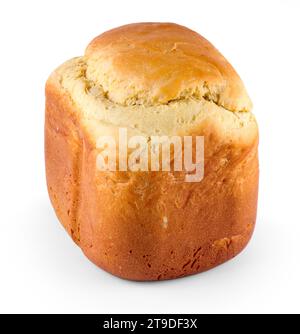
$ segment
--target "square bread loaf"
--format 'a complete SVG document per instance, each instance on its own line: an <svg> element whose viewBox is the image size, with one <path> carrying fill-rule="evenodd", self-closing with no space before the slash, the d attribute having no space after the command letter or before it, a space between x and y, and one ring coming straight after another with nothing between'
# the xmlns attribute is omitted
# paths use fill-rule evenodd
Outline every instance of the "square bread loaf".
<svg viewBox="0 0 300 334"><path fill-rule="evenodd" d="M204 271L224 262L238 254L249 241L255 225L258 187L258 130L255 118L251 111L251 102L241 80L231 65L209 42L197 33L177 24L165 23L140 23L127 25L108 31L97 37L88 46L84 55L67 61L52 73L46 84L45 155L48 190L52 204L59 220L72 238L90 260L103 269L120 277L133 280L162 280L180 277ZM186 182L171 171L102 171L97 168L96 162L99 151L97 144L99 136L111 136L117 140L119 128L126 128L129 136L140 135L149 137L153 135L172 136L204 136L204 178L199 182Z"/></svg>

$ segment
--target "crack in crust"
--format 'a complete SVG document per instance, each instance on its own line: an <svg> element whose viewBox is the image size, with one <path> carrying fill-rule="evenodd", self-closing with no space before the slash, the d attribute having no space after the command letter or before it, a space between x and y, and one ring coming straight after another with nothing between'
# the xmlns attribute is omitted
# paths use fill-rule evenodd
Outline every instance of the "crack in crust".
<svg viewBox="0 0 300 334"><path fill-rule="evenodd" d="M167 106L173 103L193 101L204 101L210 102L223 109L238 115L237 113L250 112L250 108L243 107L238 110L227 107L220 102L221 96L220 92L214 92L206 81L203 82L201 86L196 87L194 90L186 89L181 92L180 96L163 102L156 101L149 102L145 99L139 98L139 94L137 93L121 102L116 101L110 97L110 91L104 88L102 84L96 81L88 75L88 61L86 56L75 58L79 60L77 64L80 68L80 75L76 75L76 79L82 79L85 84L84 90L86 94L89 94L95 98L100 98L104 100L112 106L127 107L129 108L135 106L153 107L158 106ZM63 81L63 77L62 75L59 81L62 87L64 87ZM147 93L142 91L141 95L145 95Z"/></svg>

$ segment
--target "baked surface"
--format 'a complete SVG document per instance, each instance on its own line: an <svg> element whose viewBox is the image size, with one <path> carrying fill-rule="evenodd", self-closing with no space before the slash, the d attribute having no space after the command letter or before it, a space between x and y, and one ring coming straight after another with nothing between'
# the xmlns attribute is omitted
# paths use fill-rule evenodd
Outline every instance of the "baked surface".
<svg viewBox="0 0 300 334"><path fill-rule="evenodd" d="M84 56L69 60L52 73L46 84L45 150L47 182L50 198L59 220L90 260L102 268L120 277L136 280L155 280L175 278L203 271L222 263L236 255L244 248L251 236L255 224L258 182L258 159L257 155L258 131L256 122L251 110L251 102L241 80L232 67L220 53L203 37L182 26L166 23L142 23L124 26L107 32L94 39L87 48ZM129 135L202 135L205 139L205 162L204 179L198 183L179 182L170 172L101 172L96 169L97 139L100 135L117 135L118 127L126 127Z"/></svg>

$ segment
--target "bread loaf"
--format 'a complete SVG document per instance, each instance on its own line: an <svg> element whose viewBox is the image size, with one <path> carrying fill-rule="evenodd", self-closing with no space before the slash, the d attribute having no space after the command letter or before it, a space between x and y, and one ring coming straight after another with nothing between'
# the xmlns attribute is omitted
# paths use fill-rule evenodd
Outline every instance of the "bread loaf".
<svg viewBox="0 0 300 334"><path fill-rule="evenodd" d="M47 183L50 198L58 218L68 233L91 261L108 272L123 278L134 280L162 280L180 277L204 271L224 262L238 254L249 241L255 225L258 187L258 130L255 118L251 111L252 106L242 81L227 60L205 39L195 32L177 24L165 23L140 23L127 25L108 31L97 37L88 46L84 55L67 61L51 74L46 84L45 153ZM187 182L170 171L141 171L99 170L96 163L99 152L97 141L100 136L110 136L118 141L118 130L125 127L129 136L139 135L148 138L154 135L169 136L202 136L204 140L204 174L201 182Z"/></svg>

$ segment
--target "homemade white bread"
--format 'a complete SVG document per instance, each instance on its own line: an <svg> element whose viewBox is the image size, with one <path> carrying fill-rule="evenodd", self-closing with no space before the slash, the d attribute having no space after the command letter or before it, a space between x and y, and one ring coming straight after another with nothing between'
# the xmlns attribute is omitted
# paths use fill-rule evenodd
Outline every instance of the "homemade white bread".
<svg viewBox="0 0 300 334"><path fill-rule="evenodd" d="M51 74L46 86L45 151L47 181L50 198L60 221L76 243L80 246L89 259L102 268L120 277L137 280L154 280L174 278L206 270L231 258L242 250L250 238L255 225L258 181L258 161L257 157L258 131L256 122L251 110L251 102L240 78L230 64L210 43L197 33L179 25L168 23L142 23L123 26L104 33L93 40L87 48L84 56L67 61ZM96 169L97 150L96 143L99 136L111 135L117 138L119 127L128 129L128 135L177 135L181 136L192 135L205 136L205 164L203 181L194 183L179 182L172 172L103 172Z"/></svg>

